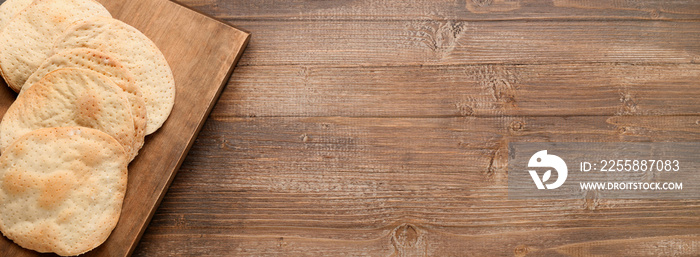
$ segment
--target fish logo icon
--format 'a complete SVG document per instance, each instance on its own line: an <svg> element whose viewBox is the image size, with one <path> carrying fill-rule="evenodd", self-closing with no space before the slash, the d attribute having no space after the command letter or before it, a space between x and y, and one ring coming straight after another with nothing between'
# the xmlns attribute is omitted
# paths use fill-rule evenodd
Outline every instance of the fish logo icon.
<svg viewBox="0 0 700 257"><path fill-rule="evenodd" d="M535 170L528 170L538 189L555 189L561 186L565 181L567 177L568 173L567 165L564 160L559 157L555 155L547 154L547 150L542 150L535 153L530 159L528 163L528 167L533 168L552 168L556 171L558 175L557 180L552 183L544 184L544 182L548 181L551 176L551 169L547 170L543 175L541 179L540 178Z"/></svg>

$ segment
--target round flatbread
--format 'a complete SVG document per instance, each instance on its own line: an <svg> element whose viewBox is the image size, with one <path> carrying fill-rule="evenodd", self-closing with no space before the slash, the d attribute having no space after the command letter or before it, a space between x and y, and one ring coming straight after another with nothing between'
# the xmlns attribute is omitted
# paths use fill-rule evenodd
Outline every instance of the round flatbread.
<svg viewBox="0 0 700 257"><path fill-rule="evenodd" d="M33 74L29 77L20 91L20 95L47 74L55 70L63 68L79 68L86 69L97 72L111 79L118 86L126 92L134 120L135 136L134 149L132 159L138 154L138 150L143 146L147 119L147 113L144 100L140 91L135 85L133 76L117 59L109 54L92 49L84 48L76 48L60 52L46 59Z"/></svg>
<svg viewBox="0 0 700 257"><path fill-rule="evenodd" d="M96 72L83 69L69 68L64 68L49 73L41 80L25 91L9 108L0 122L0 150L2 151L15 140L25 134L37 129L53 127L78 126L98 129L114 137L124 148L128 156L132 156L134 137L135 133L134 124L126 94L108 78Z"/></svg>
<svg viewBox="0 0 700 257"><path fill-rule="evenodd" d="M148 120L146 128L146 135L151 134L161 127L170 114L174 104L175 96L175 84L172 72L164 56L152 41L136 29L118 20L104 17L96 17L76 24L67 29L57 40L54 45L54 53L67 49L82 47L89 48L112 54L134 75L136 85L141 91L145 102L148 115Z"/></svg>
<svg viewBox="0 0 700 257"><path fill-rule="evenodd" d="M7 237L22 247L40 252L53 252L63 256L71 256L84 253L102 244L108 237L118 222L127 185L127 156L124 150L114 138L98 130L80 127L62 127L36 130L24 135L7 148L0 157L0 231Z"/></svg>
<svg viewBox="0 0 700 257"><path fill-rule="evenodd" d="M92 0L36 0L14 16L0 33L0 72L10 88L18 92L26 80L51 53L52 44L68 26L78 21L96 16L102 16L111 17L108 11L100 4Z"/></svg>
<svg viewBox="0 0 700 257"><path fill-rule="evenodd" d="M5 0L0 7L0 31L3 29L9 20L22 10L31 4L34 0Z"/></svg>

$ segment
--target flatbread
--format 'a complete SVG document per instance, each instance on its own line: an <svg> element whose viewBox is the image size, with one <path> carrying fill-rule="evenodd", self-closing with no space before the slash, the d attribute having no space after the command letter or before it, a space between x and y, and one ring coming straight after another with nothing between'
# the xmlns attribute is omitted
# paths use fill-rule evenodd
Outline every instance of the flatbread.
<svg viewBox="0 0 700 257"><path fill-rule="evenodd" d="M54 45L54 51L58 52L66 49L84 47L93 49L112 54L134 75L136 85L141 91L145 102L148 115L148 120L146 128L146 135L151 134L161 127L170 114L174 104L175 94L175 84L172 72L164 56L153 42L136 29L118 20L104 17L95 17L86 21L79 22L66 30L57 40Z"/></svg>
<svg viewBox="0 0 700 257"><path fill-rule="evenodd" d="M114 137L124 148L128 156L132 156L134 136L135 135L134 124L126 94L108 78L98 73L84 69L64 68L49 73L41 80L25 91L9 108L0 122L0 150L4 151L13 141L25 134L37 129L51 127L78 126L98 129Z"/></svg>
<svg viewBox="0 0 700 257"><path fill-rule="evenodd" d="M118 222L127 185L127 156L124 150L114 138L98 130L80 127L63 127L36 130L24 135L7 148L0 157L0 230L7 237L22 247L40 252L52 252L65 256L82 254L102 244L108 237Z"/></svg>
<svg viewBox="0 0 700 257"><path fill-rule="evenodd" d="M51 53L52 44L55 40L69 25L81 20L88 19L95 16L102 16L111 17L108 11L100 4L91 0L36 0L12 18L0 33L0 72L10 88L18 92L26 80Z"/></svg>
<svg viewBox="0 0 700 257"><path fill-rule="evenodd" d="M31 4L34 0L5 0L0 7L0 32L10 20L13 17L22 10Z"/></svg>
<svg viewBox="0 0 700 257"><path fill-rule="evenodd" d="M47 74L55 70L62 68L79 68L91 70L99 73L108 77L127 93L127 98L131 107L131 112L134 118L135 136L134 149L132 159L138 154L138 150L143 146L147 119L147 113L144 100L140 91L135 85L133 76L117 59L109 54L92 49L84 48L76 48L60 52L46 59L33 74L29 77L20 91L20 95L32 85L37 82Z"/></svg>

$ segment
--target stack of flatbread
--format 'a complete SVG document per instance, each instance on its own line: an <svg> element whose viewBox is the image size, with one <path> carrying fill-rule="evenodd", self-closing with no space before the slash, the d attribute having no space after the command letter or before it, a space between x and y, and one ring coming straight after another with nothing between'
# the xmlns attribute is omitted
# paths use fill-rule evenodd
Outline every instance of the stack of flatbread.
<svg viewBox="0 0 700 257"><path fill-rule="evenodd" d="M0 227L3 235L25 248L67 256L82 254L102 244L117 224L126 190L128 163L135 158L143 145L145 136L157 131L169 116L174 103L175 87L172 72L165 58L153 42L136 29L112 17L102 5L93 0L7 0L0 7L0 73L10 88L20 94L0 122Z"/></svg>

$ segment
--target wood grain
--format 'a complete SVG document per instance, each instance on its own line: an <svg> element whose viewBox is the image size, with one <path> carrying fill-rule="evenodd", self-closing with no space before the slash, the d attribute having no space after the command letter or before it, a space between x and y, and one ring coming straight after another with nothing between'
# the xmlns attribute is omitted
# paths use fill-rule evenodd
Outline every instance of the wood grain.
<svg viewBox="0 0 700 257"><path fill-rule="evenodd" d="M599 63L700 63L700 26L698 22L654 21L647 22L635 21L492 21L474 22L433 20L401 21L290 21L244 20L234 23L246 31L255 31L254 43L245 52L251 57L241 59L240 66L281 65L329 65L360 66L413 65L518 64Z"/></svg>
<svg viewBox="0 0 700 257"><path fill-rule="evenodd" d="M230 22L254 35L237 68L138 246L134 256L662 256L697 256L700 251L700 201L676 201L588 199L545 201L507 200L507 142L580 142L697 142L700 138L699 66L700 60L700 10L699 1L511 0L282 1L210 0L180 0L184 4Z"/></svg>
<svg viewBox="0 0 700 257"><path fill-rule="evenodd" d="M268 0L263 3L240 0L177 0L184 4L221 18L241 20L245 19L266 20L372 20L534 20L538 19L559 20L639 20L698 19L700 15L700 3L692 0L670 1L641 0L627 1L592 0L561 0L545 1L523 0L462 0L458 1L440 0L406 0L388 1L364 0L342 1L300 1Z"/></svg>
<svg viewBox="0 0 700 257"><path fill-rule="evenodd" d="M177 92L175 104L170 117L158 131L146 138L145 144L137 157L129 166L129 175L126 194L119 223L106 242L94 250L89 252L84 256L129 256L134 249L191 145L219 95L234 66L247 42L248 34L169 1L153 0L149 1L137 0L101 0L113 16L139 29L155 42L165 56L173 71ZM0 256L36 256L36 252L21 248L2 236L0 240ZM3 85L0 97L0 109L3 114L16 96Z"/></svg>
<svg viewBox="0 0 700 257"><path fill-rule="evenodd" d="M699 201L618 200L590 198L581 200L507 200L506 142L519 141L545 142L590 141L694 141L700 136L700 117L576 116L572 117L468 118L380 118L316 117L210 118L193 147L141 244L138 256L170 255L218 256L222 255L273 256L363 255L380 256L511 256L526 252L531 256L586 256L586 252L629 253L633 256L655 256L675 253L679 256L692 256L698 253L697 233L700 229Z"/></svg>
<svg viewBox="0 0 700 257"><path fill-rule="evenodd" d="M287 66L243 66L238 68L237 76L233 77L212 115L216 117L321 116L382 117L456 117L465 116L493 117L502 116L624 115L700 115L700 105L697 99L700 93L697 82L700 77L700 66L693 64L662 65L618 64L544 64L540 65L467 65L403 66L309 66L303 65Z"/></svg>

